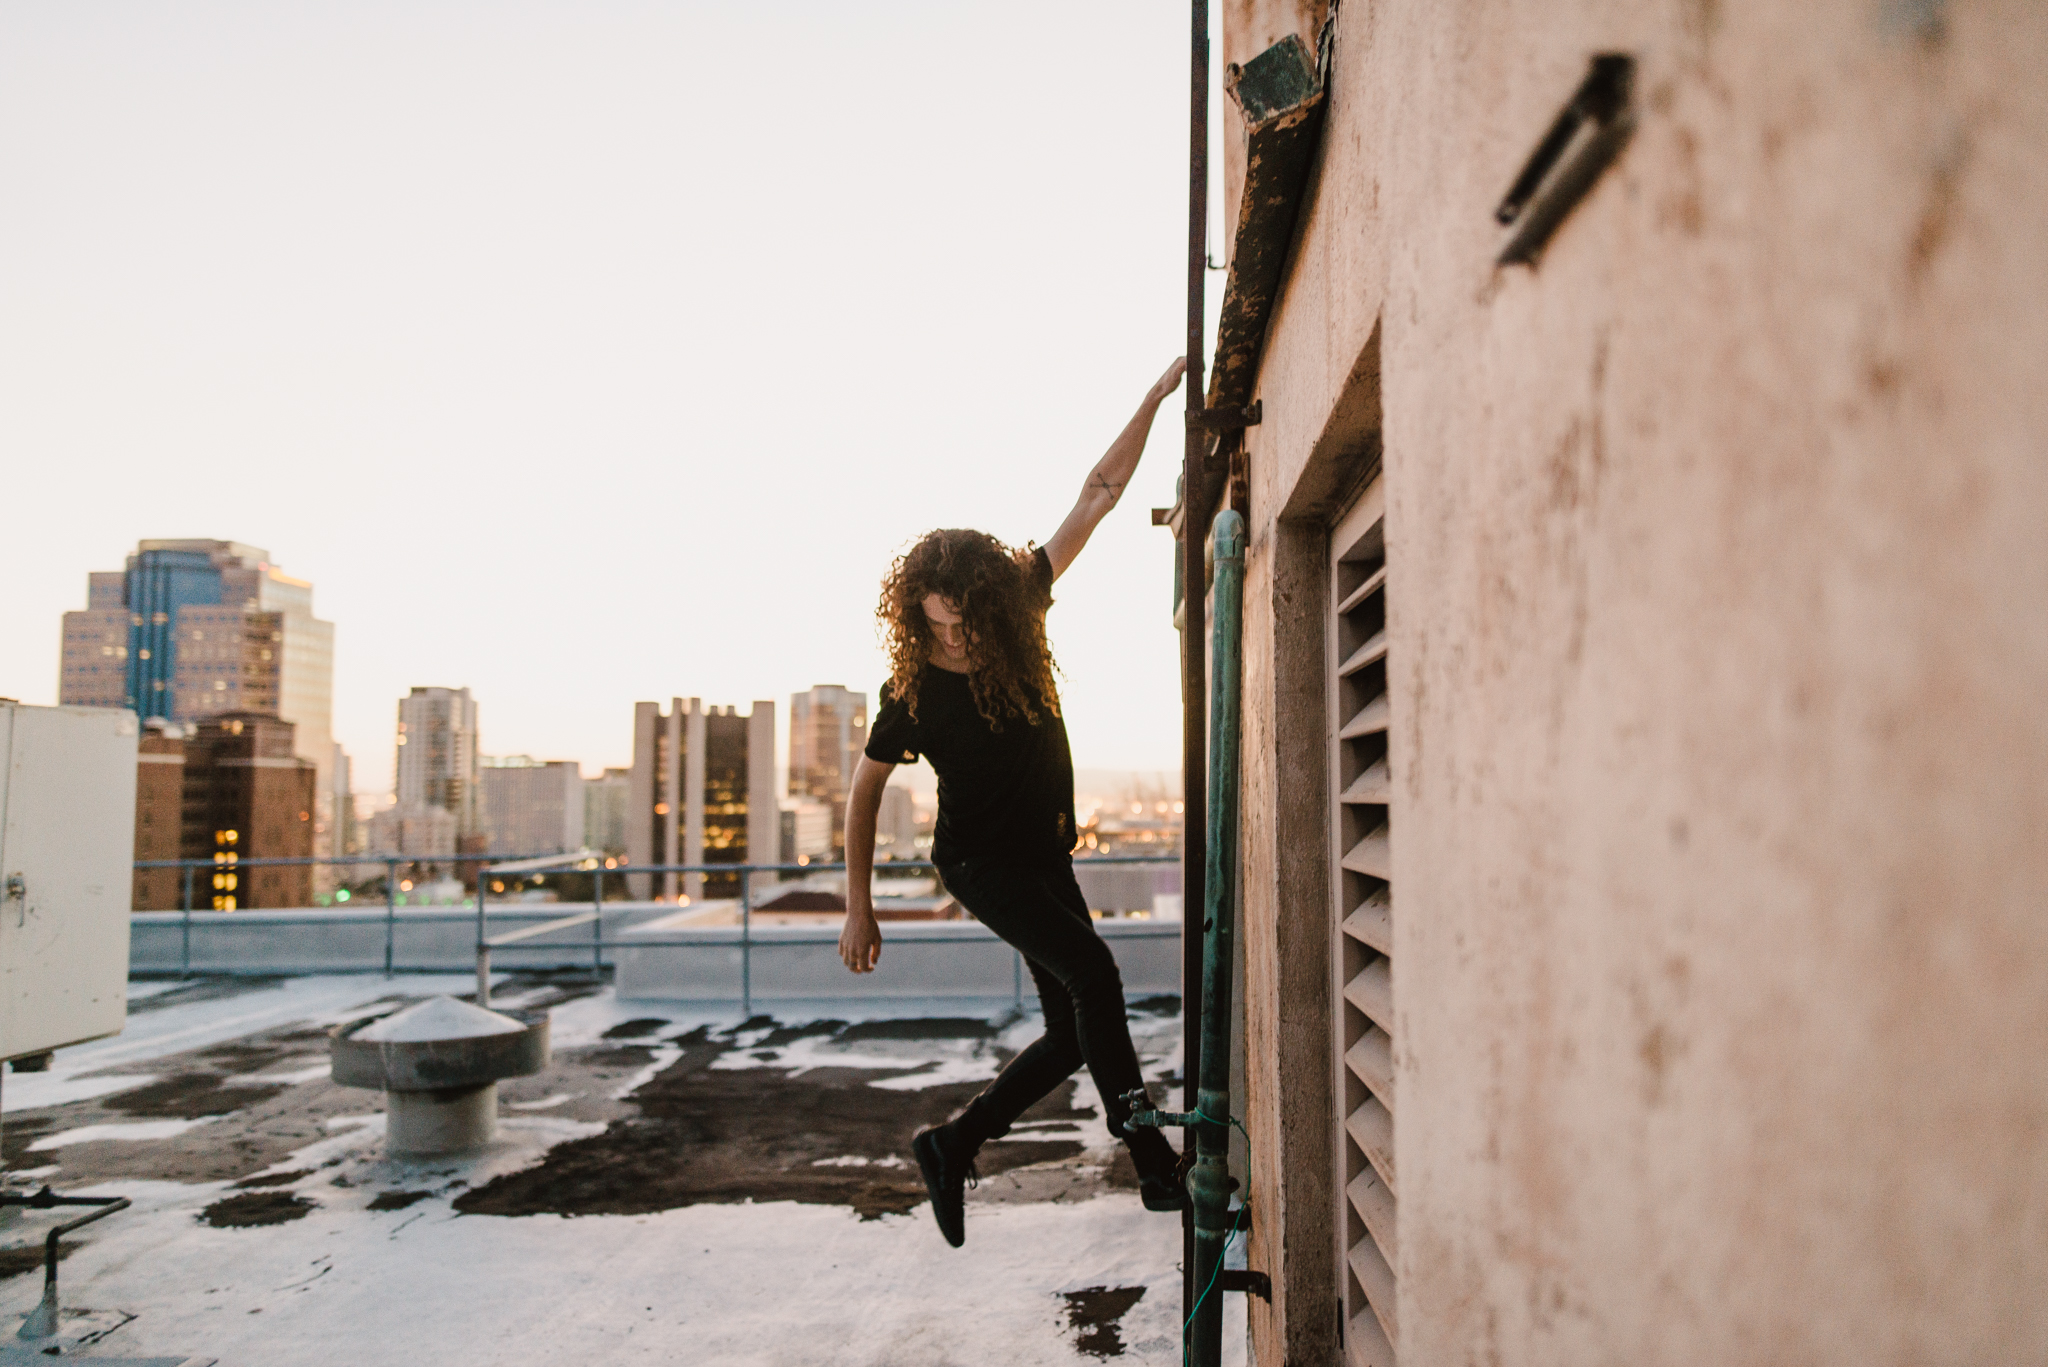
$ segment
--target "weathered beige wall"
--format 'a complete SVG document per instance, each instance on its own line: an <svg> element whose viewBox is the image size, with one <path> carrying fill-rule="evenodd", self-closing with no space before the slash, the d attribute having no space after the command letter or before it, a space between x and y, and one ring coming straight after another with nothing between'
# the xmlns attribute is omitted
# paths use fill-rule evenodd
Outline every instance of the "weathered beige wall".
<svg viewBox="0 0 2048 1367"><path fill-rule="evenodd" d="M1992 1363L2048 1361L2048 549L2048 6L1907 1L1349 4L1343 13L1324 162L1260 385L1248 607L1249 709L1283 710L1285 632L1274 631L1276 519L1375 323L1380 326L1394 653L1402 1359L1409 1364ZM1638 54L1644 123L1627 155L1565 225L1539 270L1494 273L1492 206L1595 50ZM1247 831L1249 1098L1254 1144L1284 1155L1279 1054L1291 1003L1275 989L1289 835L1254 816ZM1254 1171L1255 1264L1285 1275L1286 1172ZM1273 715L1248 724L1248 808L1272 807L1281 769ZM1260 1362L1279 1363L1297 1336L1282 1305L1252 1315Z"/></svg>

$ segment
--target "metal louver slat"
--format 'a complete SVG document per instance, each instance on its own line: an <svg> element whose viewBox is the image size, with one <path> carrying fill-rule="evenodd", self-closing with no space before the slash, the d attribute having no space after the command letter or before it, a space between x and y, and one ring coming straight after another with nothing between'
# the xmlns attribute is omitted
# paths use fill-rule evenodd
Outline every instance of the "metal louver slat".
<svg viewBox="0 0 2048 1367"><path fill-rule="evenodd" d="M1329 986L1336 1008L1342 1124L1335 1129L1335 1211L1346 1247L1340 1287L1346 1363L1353 1367L1385 1367L1394 1360L1397 1244L1395 1181L1394 1025L1391 824L1393 817L1389 580L1383 488L1374 480L1331 528L1330 719L1332 738L1330 781L1334 869L1330 910L1338 959Z"/></svg>
<svg viewBox="0 0 2048 1367"><path fill-rule="evenodd" d="M1391 882L1390 843L1387 826L1383 824L1361 840L1343 855L1342 865L1345 869Z"/></svg>
<svg viewBox="0 0 2048 1367"><path fill-rule="evenodd" d="M1340 678L1347 677L1384 657L1388 651L1387 633L1383 629L1362 645L1339 667L1338 674Z"/></svg>
<svg viewBox="0 0 2048 1367"><path fill-rule="evenodd" d="M1399 1195L1394 1169L1393 1126L1392 1115L1374 1096L1369 1098L1345 1120L1347 1134L1366 1156L1387 1186L1389 1193Z"/></svg>
<svg viewBox="0 0 2048 1367"><path fill-rule="evenodd" d="M1342 727L1338 735L1341 740L1355 739L1365 735L1383 732L1389 728L1390 708L1386 694L1381 694L1370 701Z"/></svg>
<svg viewBox="0 0 2048 1367"><path fill-rule="evenodd" d="M1375 1169L1369 1167L1359 1173L1347 1187L1347 1195L1390 1267L1398 1261L1398 1232L1395 1200Z"/></svg>
<svg viewBox="0 0 2048 1367"><path fill-rule="evenodd" d="M1390 1342L1398 1338L1398 1329L1396 1321L1395 1280L1393 1273L1371 1238L1361 1238L1348 1249L1348 1262L1365 1294L1372 1311Z"/></svg>
<svg viewBox="0 0 2048 1367"><path fill-rule="evenodd" d="M1393 991L1389 959L1380 956L1345 984L1344 999L1391 1036L1393 1025Z"/></svg>
<svg viewBox="0 0 2048 1367"><path fill-rule="evenodd" d="M1384 565L1369 576L1340 603L1337 609L1339 617L1351 611L1365 601L1371 595L1384 587L1387 575L1386 567Z"/></svg>
<svg viewBox="0 0 2048 1367"><path fill-rule="evenodd" d="M1383 759L1363 770L1341 796L1341 801L1347 804L1370 804L1387 805L1390 795L1390 782L1387 762Z"/></svg>
<svg viewBox="0 0 2048 1367"><path fill-rule="evenodd" d="M1346 1053L1344 1059L1347 1066L1373 1094L1377 1096L1391 1113L1397 1110L1393 1084L1393 1067L1391 1057L1391 1037L1376 1027L1368 1030Z"/></svg>
<svg viewBox="0 0 2048 1367"><path fill-rule="evenodd" d="M1352 1317L1345 1327L1346 1367L1397 1367L1394 1351L1387 1339L1384 1331L1371 1311L1367 1309Z"/></svg>
<svg viewBox="0 0 2048 1367"><path fill-rule="evenodd" d="M1353 910L1341 925L1346 934L1383 954L1391 955L1393 951L1391 899L1387 888L1382 888Z"/></svg>

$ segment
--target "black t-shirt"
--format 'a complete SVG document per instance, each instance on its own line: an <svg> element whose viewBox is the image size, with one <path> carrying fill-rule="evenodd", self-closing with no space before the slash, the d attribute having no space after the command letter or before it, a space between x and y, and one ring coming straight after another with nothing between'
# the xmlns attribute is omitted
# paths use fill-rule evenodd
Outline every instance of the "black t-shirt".
<svg viewBox="0 0 2048 1367"><path fill-rule="evenodd" d="M927 663L919 679L917 720L884 684L865 752L875 762L891 764L914 763L922 755L937 773L938 812L932 857L937 864L992 857L1031 858L1070 854L1075 842L1073 771L1068 739L1062 719L1040 704L1036 726L1020 715L1005 716L999 732L976 709L968 676ZM1046 553L1040 548L1031 565L1032 578L1049 606L1052 572Z"/></svg>

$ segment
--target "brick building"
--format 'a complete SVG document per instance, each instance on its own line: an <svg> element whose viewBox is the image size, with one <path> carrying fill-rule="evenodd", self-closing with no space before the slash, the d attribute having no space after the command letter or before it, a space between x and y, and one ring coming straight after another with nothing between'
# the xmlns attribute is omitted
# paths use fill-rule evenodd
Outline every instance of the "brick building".
<svg viewBox="0 0 2048 1367"><path fill-rule="evenodd" d="M153 725L143 729L138 744L134 858L139 861L183 859L185 745L181 728ZM134 910L171 910L183 908L184 875L180 869L135 870L133 904ZM210 906L210 891L206 900L199 899L199 882L194 883L194 906Z"/></svg>
<svg viewBox="0 0 2048 1367"><path fill-rule="evenodd" d="M313 878L310 866L242 868L244 860L308 856L313 852L312 814L317 782L317 766L294 753L293 724L259 713L237 713L201 720L184 742L181 858L213 860L212 875L200 874L194 900L197 908L228 911L259 908L304 907L312 904Z"/></svg>

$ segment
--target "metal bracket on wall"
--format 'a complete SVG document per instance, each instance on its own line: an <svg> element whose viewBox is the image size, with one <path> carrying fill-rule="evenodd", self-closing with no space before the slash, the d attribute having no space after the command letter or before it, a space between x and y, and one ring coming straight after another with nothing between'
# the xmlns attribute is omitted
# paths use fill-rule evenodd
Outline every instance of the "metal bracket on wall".
<svg viewBox="0 0 2048 1367"><path fill-rule="evenodd" d="M1262 416L1262 401L1255 401L1248 406L1219 406L1185 414L1186 426L1193 429L1221 432L1234 431L1260 424Z"/></svg>
<svg viewBox="0 0 2048 1367"><path fill-rule="evenodd" d="M1269 1275L1263 1271L1226 1269L1221 1272L1219 1281L1220 1289L1226 1292L1243 1292L1271 1302L1271 1284Z"/></svg>
<svg viewBox="0 0 2048 1367"><path fill-rule="evenodd" d="M1635 59L1627 54L1607 53L1594 56L1585 79L1532 153L1494 214L1502 225L1519 225L1496 259L1496 265L1534 264L1556 229L1623 149L1638 124L1633 98Z"/></svg>

